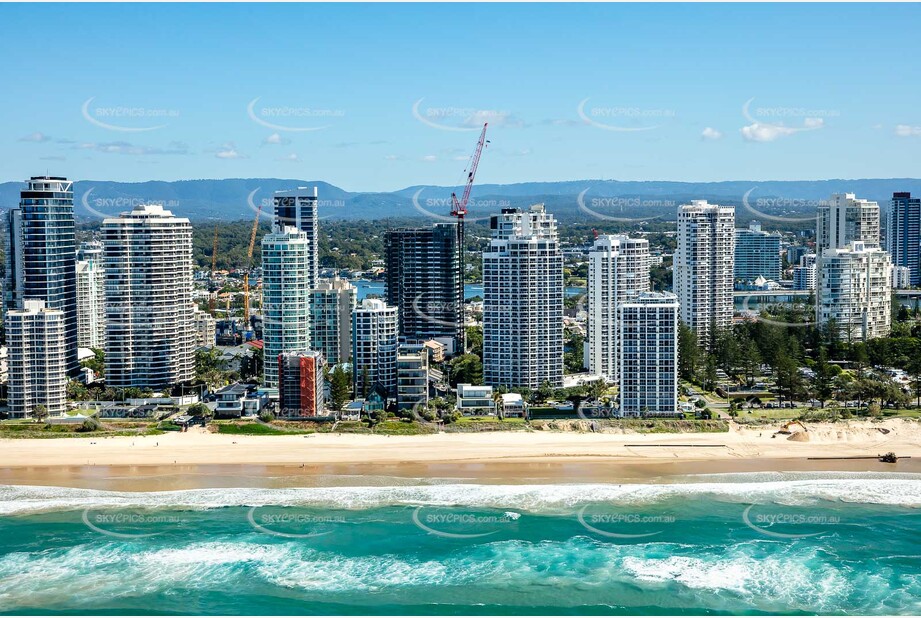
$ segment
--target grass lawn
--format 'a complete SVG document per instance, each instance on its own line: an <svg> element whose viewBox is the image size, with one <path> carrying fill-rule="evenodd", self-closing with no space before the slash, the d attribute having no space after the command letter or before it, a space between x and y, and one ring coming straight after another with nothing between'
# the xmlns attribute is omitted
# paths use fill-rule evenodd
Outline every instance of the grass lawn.
<svg viewBox="0 0 921 618"><path fill-rule="evenodd" d="M307 431L288 431L277 428L273 426L264 425L260 423L252 422L246 423L213 423L219 434L238 435L282 435L295 434L314 433Z"/></svg>

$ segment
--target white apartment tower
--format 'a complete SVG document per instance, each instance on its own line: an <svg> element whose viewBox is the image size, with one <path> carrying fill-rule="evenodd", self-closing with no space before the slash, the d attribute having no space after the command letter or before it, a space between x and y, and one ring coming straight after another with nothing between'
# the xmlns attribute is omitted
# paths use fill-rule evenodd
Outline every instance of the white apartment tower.
<svg viewBox="0 0 921 618"><path fill-rule="evenodd" d="M290 226L286 226L262 237L263 301L264 385L270 388L278 388L278 358L281 353L310 350L310 297L311 245L306 233Z"/></svg>
<svg viewBox="0 0 921 618"><path fill-rule="evenodd" d="M321 279L312 291L310 300L312 349L322 352L328 364L333 365L348 362L351 357L351 329L352 313L356 307L357 289L346 280L337 277L332 279Z"/></svg>
<svg viewBox="0 0 921 618"><path fill-rule="evenodd" d="M731 327L733 312L735 220L734 208L710 204L705 200L692 200L691 204L680 206L678 212L678 243L674 258L674 289L680 303L680 320L696 331L699 341L705 345L709 344L713 328L719 329Z"/></svg>
<svg viewBox="0 0 921 618"><path fill-rule="evenodd" d="M366 299L354 310L352 330L353 381L357 398L363 398L378 384L389 393L395 396L397 381L398 332L397 308L389 305L378 299Z"/></svg>
<svg viewBox="0 0 921 618"><path fill-rule="evenodd" d="M160 205L137 205L132 211L104 220L101 227L106 303L105 372L106 385L115 388L137 387L158 390L194 379L194 335L192 287L192 228L188 219L177 217Z"/></svg>
<svg viewBox="0 0 921 618"><path fill-rule="evenodd" d="M37 405L43 405L51 417L63 414L66 409L66 388L68 380L67 374L65 313L61 310L45 309L45 301L24 299L22 309L7 311L5 321L8 349L8 405L11 418L22 418L33 414Z"/></svg>
<svg viewBox="0 0 921 618"><path fill-rule="evenodd" d="M83 242L77 253L76 270L77 318L78 332L77 342L79 347L103 349L105 340L105 271L103 267L103 246L101 242Z"/></svg>
<svg viewBox="0 0 921 618"><path fill-rule="evenodd" d="M539 204L526 211L506 209L491 218L492 241L483 255L484 306L483 317L483 367L485 384L493 386L522 387L535 389L545 382L561 387L563 376L563 259L559 244L555 219Z"/></svg>
<svg viewBox="0 0 921 618"><path fill-rule="evenodd" d="M276 192L274 196L274 230L280 230L290 226L304 233L309 243L309 266L308 271L309 289L313 289L317 284L319 276L319 238L318 193L317 188L300 187L294 190Z"/></svg>
<svg viewBox="0 0 921 618"><path fill-rule="evenodd" d="M589 265L587 287L587 309L588 317L586 346L589 372L603 376L609 381L616 381L618 364L617 335L617 305L650 290L649 263L649 245L647 240L608 235L597 238L589 255Z"/></svg>
<svg viewBox="0 0 921 618"><path fill-rule="evenodd" d="M679 303L675 294L646 292L633 299L620 304L618 308L618 324L621 343L618 356L620 412L625 416L641 416L672 415L677 412L678 390L678 321Z"/></svg>
<svg viewBox="0 0 921 618"><path fill-rule="evenodd" d="M880 249L880 209L876 202L856 198L853 193L835 194L818 208L817 220L816 295L816 320L819 327L834 324L837 336L847 340L863 340L889 335L891 323L891 261L888 253Z"/></svg>
<svg viewBox="0 0 921 618"><path fill-rule="evenodd" d="M877 202L856 198L852 192L842 194L833 194L829 200L821 203L817 211L816 252L820 257L825 249L844 249L851 243L858 241L863 243L866 249L880 248L880 209Z"/></svg>

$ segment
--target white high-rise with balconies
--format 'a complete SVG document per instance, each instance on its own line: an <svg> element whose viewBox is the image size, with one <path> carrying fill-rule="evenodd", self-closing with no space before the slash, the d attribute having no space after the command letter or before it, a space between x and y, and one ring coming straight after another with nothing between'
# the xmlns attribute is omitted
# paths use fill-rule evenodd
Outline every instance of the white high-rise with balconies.
<svg viewBox="0 0 921 618"><path fill-rule="evenodd" d="M304 233L309 243L309 266L308 271L309 289L313 289L317 285L319 276L319 222L318 207L319 203L317 187L299 187L295 190L277 191L274 196L274 229L280 230L290 226Z"/></svg>
<svg viewBox="0 0 921 618"><path fill-rule="evenodd" d="M834 195L819 207L817 219L816 296L816 321L819 326L828 328L834 326L835 336L848 340L864 340L889 335L891 323L891 299L892 267L889 254L880 248L880 209L876 202L856 198L854 194L846 193Z"/></svg>
<svg viewBox="0 0 921 618"><path fill-rule="evenodd" d="M680 319L695 331L701 344L709 345L713 329L723 329L731 326L733 314L735 219L735 208L711 204L704 200L692 200L691 204L680 206L678 212L678 243L674 258L674 289L680 304Z"/></svg>
<svg viewBox="0 0 921 618"><path fill-rule="evenodd" d="M310 242L306 233L290 226L285 226L262 238L264 374L264 385L270 388L278 388L279 354L310 350L310 289L311 255Z"/></svg>
<svg viewBox="0 0 921 618"><path fill-rule="evenodd" d="M76 270L77 317L78 331L78 347L103 349L105 340L105 271L103 267L103 247L102 242L83 242L77 253Z"/></svg>
<svg viewBox="0 0 921 618"><path fill-rule="evenodd" d="M49 416L57 416L66 412L66 388L68 380L67 372L65 312L46 308L44 300L24 299L22 309L6 311L5 323L8 351L8 410L13 419L33 415L37 406L44 406Z"/></svg>
<svg viewBox="0 0 921 618"><path fill-rule="evenodd" d="M357 397L366 397L375 386L381 387L391 395L396 395L398 344L398 312L396 307L390 306L380 299L366 299L353 311L352 337L353 381Z"/></svg>
<svg viewBox="0 0 921 618"><path fill-rule="evenodd" d="M105 276L106 321L105 356L105 377L107 386L114 388L148 388L156 390L193 380L195 342L192 289L192 228L188 219L177 217L160 205L137 205L132 211L103 220L101 230Z"/></svg>
<svg viewBox="0 0 921 618"><path fill-rule="evenodd" d="M539 204L526 211L508 209L491 218L492 239L483 256L484 305L483 318L483 368L485 384L494 386L521 387L535 389L547 381L553 386L561 386L563 377L563 259L559 244L555 219Z"/></svg>
<svg viewBox="0 0 921 618"><path fill-rule="evenodd" d="M617 305L650 290L649 261L649 244L647 240L630 238L624 235L598 236L590 253L587 286L587 313L588 317L586 346L589 372L599 375L612 382L617 380L618 354Z"/></svg>

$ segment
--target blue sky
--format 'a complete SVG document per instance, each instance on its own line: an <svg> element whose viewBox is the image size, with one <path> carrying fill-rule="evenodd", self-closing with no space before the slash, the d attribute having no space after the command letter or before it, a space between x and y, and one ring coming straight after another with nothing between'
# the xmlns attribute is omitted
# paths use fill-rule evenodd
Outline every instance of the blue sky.
<svg viewBox="0 0 921 618"><path fill-rule="evenodd" d="M0 115L0 180L19 180L45 171L74 178L130 181L244 177L286 177L327 181L349 190L393 190L416 184L458 183L482 121L490 121L489 144L477 181L501 183L592 178L687 181L852 178L918 176L921 141L921 67L913 41L921 25L921 6L907 5L459 5L214 5L4 5L0 5Z"/></svg>

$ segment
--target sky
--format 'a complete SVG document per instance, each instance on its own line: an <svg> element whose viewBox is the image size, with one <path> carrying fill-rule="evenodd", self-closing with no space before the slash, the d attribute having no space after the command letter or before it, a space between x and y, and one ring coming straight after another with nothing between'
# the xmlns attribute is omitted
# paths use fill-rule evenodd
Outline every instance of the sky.
<svg viewBox="0 0 921 618"><path fill-rule="evenodd" d="M391 191L418 184L452 185L461 181L483 122L489 122L487 149L477 173L478 184L587 179L707 181L919 177L921 137L921 66L914 41L921 25L919 4L862 5L524 4L189 4L0 4L0 182L47 173L81 179L128 181L272 177L327 181L350 191Z"/></svg>

